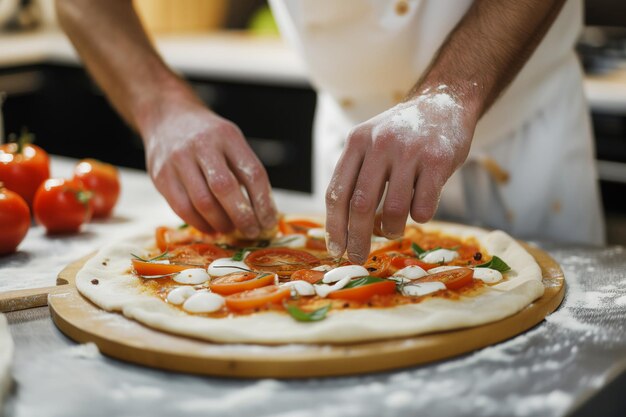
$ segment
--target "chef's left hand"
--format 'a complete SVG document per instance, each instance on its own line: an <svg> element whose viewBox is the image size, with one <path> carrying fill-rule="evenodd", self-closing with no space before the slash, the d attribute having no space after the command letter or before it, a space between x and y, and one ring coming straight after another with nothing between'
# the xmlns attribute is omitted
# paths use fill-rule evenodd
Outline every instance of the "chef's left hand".
<svg viewBox="0 0 626 417"><path fill-rule="evenodd" d="M369 254L372 231L379 227L384 236L391 239L401 237L409 212L414 220L421 223L431 219L437 208L442 187L451 175L466 160L479 113L444 86L431 88L355 127L348 136L344 150L335 170L326 194L327 216L326 222L328 251L333 256L340 256L346 251L351 262L362 264ZM387 192L382 208L382 216L376 216L377 222L381 219L381 224L375 224L376 211L387 183Z"/></svg>

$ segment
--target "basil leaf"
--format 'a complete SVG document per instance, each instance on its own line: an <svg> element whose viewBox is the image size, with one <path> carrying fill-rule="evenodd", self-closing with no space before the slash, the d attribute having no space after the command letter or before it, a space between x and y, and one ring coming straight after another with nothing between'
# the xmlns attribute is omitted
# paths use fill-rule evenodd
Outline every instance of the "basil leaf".
<svg viewBox="0 0 626 417"><path fill-rule="evenodd" d="M168 259L170 256L167 250L164 252L152 258L146 259L142 258L139 256L132 253L130 255L136 259L143 262L151 262L155 261Z"/></svg>
<svg viewBox="0 0 626 417"><path fill-rule="evenodd" d="M247 248L243 248L239 250L232 256L232 260L237 261L242 261L246 252Z"/></svg>
<svg viewBox="0 0 626 417"><path fill-rule="evenodd" d="M179 230L185 229L189 227L190 226L186 223L184 223L179 226L178 227Z"/></svg>
<svg viewBox="0 0 626 417"><path fill-rule="evenodd" d="M496 256L493 256L491 260L485 263L478 265L474 266L477 268L488 268L496 270L500 272L506 272L510 270L511 270L510 266L507 264L500 258Z"/></svg>
<svg viewBox="0 0 626 417"><path fill-rule="evenodd" d="M411 248L416 255L416 256L420 256L422 254L426 252L425 250L415 243L411 243Z"/></svg>
<svg viewBox="0 0 626 417"><path fill-rule="evenodd" d="M377 277L369 276L364 276L366 277L361 277L350 281L348 284L343 287L343 289L353 288L362 286L379 282L385 281L385 280Z"/></svg>
<svg viewBox="0 0 626 417"><path fill-rule="evenodd" d="M310 312L306 312L294 305L290 305L286 303L284 305L287 311L296 321L307 322L311 322L323 320L326 316L331 307L330 303L325 306Z"/></svg>

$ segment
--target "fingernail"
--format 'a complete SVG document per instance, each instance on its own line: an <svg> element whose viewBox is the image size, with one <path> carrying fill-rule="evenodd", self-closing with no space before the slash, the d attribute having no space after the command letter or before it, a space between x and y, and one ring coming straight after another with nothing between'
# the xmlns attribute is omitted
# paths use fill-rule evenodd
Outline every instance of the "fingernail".
<svg viewBox="0 0 626 417"><path fill-rule="evenodd" d="M341 248L336 242L329 241L328 240L326 245L329 253L331 257L337 258L342 256L343 252Z"/></svg>
<svg viewBox="0 0 626 417"><path fill-rule="evenodd" d="M364 259L360 254L352 253L348 253L348 257L350 261L356 264L361 265L363 264L365 260Z"/></svg>

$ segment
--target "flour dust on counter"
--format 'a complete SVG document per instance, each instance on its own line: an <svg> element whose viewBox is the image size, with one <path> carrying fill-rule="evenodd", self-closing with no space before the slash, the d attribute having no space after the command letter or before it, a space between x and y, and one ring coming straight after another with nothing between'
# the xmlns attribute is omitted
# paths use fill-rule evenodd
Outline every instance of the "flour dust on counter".
<svg viewBox="0 0 626 417"><path fill-rule="evenodd" d="M623 258L626 252L625 248L557 248L543 245L562 266L569 286L563 306L531 331L505 342L462 357L416 368L354 377L295 380L240 380L203 377L159 371L114 360L102 355L76 355L73 344L61 336L47 316L33 317L39 310L11 313L12 331L16 342L15 377L20 389L7 417L56 416L96 416L125 415L157 417L175 415L181 417L196 416L321 417L421 415L426 416L468 416L559 417L570 413L578 401L597 391L615 373L626 349L626 307L618 301L626 295Z"/></svg>

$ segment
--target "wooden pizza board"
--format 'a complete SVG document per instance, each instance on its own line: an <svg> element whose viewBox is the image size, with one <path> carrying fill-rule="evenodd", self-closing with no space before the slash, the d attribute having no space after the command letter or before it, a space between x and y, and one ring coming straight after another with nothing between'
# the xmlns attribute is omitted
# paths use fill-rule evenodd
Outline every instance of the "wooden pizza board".
<svg viewBox="0 0 626 417"><path fill-rule="evenodd" d="M102 353L121 360L167 370L209 375L248 378L266 377L295 378L360 374L423 364L459 355L506 340L527 330L539 323L559 306L564 297L565 283L563 272L556 261L540 249L523 244L541 266L545 291L544 295L518 313L502 320L477 327L404 338L349 344L295 345L269 346L213 343L157 331L116 313L107 312L97 307L79 294L74 284L75 275L84 263L85 258L69 265L59 274L59 278L70 283L51 291L48 302L53 320L59 329L69 337L81 343L94 342Z"/></svg>

